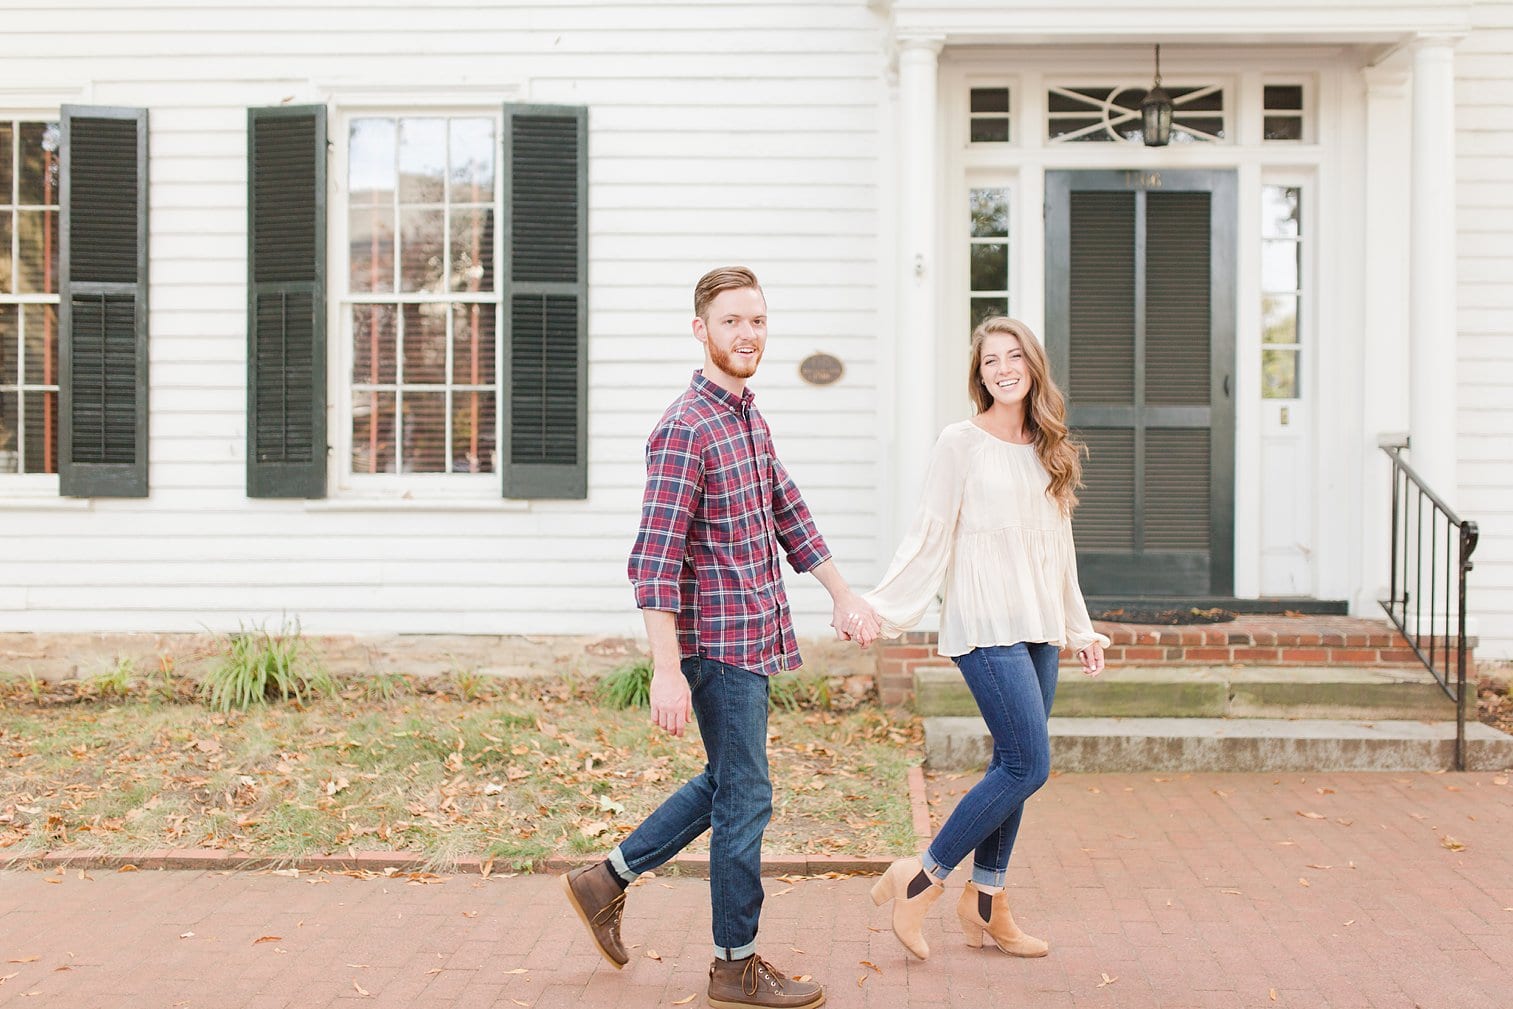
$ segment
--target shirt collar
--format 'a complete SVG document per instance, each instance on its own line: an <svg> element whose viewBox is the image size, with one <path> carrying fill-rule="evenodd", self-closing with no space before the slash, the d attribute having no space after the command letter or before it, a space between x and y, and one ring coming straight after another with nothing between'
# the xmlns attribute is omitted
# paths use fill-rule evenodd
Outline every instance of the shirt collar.
<svg viewBox="0 0 1513 1009"><path fill-rule="evenodd" d="M693 373L692 388L702 397L733 412L744 415L748 413L754 401L754 394L749 387L744 388L741 395L737 396L709 379L703 373L701 368Z"/></svg>

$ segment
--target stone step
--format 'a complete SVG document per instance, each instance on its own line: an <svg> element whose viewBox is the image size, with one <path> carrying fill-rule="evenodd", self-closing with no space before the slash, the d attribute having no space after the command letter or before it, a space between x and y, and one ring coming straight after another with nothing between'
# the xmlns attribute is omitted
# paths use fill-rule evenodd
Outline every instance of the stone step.
<svg viewBox="0 0 1513 1009"><path fill-rule="evenodd" d="M1144 718L1050 718L1053 769L1066 772L1224 771L1233 772L1330 771L1433 771L1453 767L1455 721L1300 719ZM991 736L979 717L929 717L924 720L927 765L933 770L964 770L985 768L991 751ZM1513 737L1478 722L1467 723L1467 769L1485 771L1513 767Z"/></svg>
<svg viewBox="0 0 1513 1009"><path fill-rule="evenodd" d="M1454 719L1454 706L1424 669L1303 666L1111 666L1097 678L1083 676L1076 661L1062 663L1053 711L1056 717L1323 718L1328 719ZM915 711L923 716L976 716L979 711L958 670L953 666L929 666L915 672Z"/></svg>

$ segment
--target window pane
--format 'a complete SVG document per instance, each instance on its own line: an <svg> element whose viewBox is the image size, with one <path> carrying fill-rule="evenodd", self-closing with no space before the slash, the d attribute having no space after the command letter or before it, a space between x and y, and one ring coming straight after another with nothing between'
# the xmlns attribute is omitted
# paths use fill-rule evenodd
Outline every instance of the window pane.
<svg viewBox="0 0 1513 1009"><path fill-rule="evenodd" d="M1005 119L981 118L972 118L970 125L970 141L974 143L995 142L1009 142L1009 121Z"/></svg>
<svg viewBox="0 0 1513 1009"><path fill-rule="evenodd" d="M495 381L495 321L497 309L494 304L454 304L452 317L453 331L453 383L460 385L493 385Z"/></svg>
<svg viewBox="0 0 1513 1009"><path fill-rule="evenodd" d="M975 113L1002 113L1007 114L1009 110L1009 92L1007 88L973 88L970 93L970 112Z"/></svg>
<svg viewBox="0 0 1513 1009"><path fill-rule="evenodd" d="M14 214L9 211L0 211L0 293L14 293L14 282L12 256L12 233Z"/></svg>
<svg viewBox="0 0 1513 1009"><path fill-rule="evenodd" d="M12 163L13 149L13 125L9 123L0 123L0 205L10 204L12 199L13 167Z"/></svg>
<svg viewBox="0 0 1513 1009"><path fill-rule="evenodd" d="M1008 237L1008 191L1003 189L971 189L969 193L969 204L971 216L971 237Z"/></svg>
<svg viewBox="0 0 1513 1009"><path fill-rule="evenodd" d="M495 131L493 119L457 119L450 122L450 159L451 201L459 203L490 203L494 193Z"/></svg>
<svg viewBox="0 0 1513 1009"><path fill-rule="evenodd" d="M1295 399L1299 397L1297 366L1297 351L1290 349L1267 349L1262 351L1263 357L1263 397L1269 399Z"/></svg>
<svg viewBox="0 0 1513 1009"><path fill-rule="evenodd" d="M1262 259L1262 291L1269 293L1292 292L1298 288L1300 243L1288 240L1272 240L1263 242Z"/></svg>
<svg viewBox="0 0 1513 1009"><path fill-rule="evenodd" d="M447 339L447 306L443 304L403 305L403 359L402 380L405 385L420 384L441 384L445 383Z"/></svg>
<svg viewBox="0 0 1513 1009"><path fill-rule="evenodd" d="M1278 237L1295 237L1299 235L1300 209L1300 190L1295 187L1273 186L1262 186L1262 236L1267 238Z"/></svg>
<svg viewBox="0 0 1513 1009"><path fill-rule="evenodd" d="M19 429L19 398L14 391L0 388L0 475L19 472L19 448L16 433Z"/></svg>
<svg viewBox="0 0 1513 1009"><path fill-rule="evenodd" d="M395 384L397 352L396 309L391 305L359 305L353 307L353 383L368 385Z"/></svg>
<svg viewBox="0 0 1513 1009"><path fill-rule="evenodd" d="M49 391L45 392L26 392L23 397L26 425L25 441L21 471L29 473L57 473L57 457L58 393Z"/></svg>
<svg viewBox="0 0 1513 1009"><path fill-rule="evenodd" d="M1298 297L1290 295L1276 296L1263 297L1263 342L1271 344L1294 344L1299 342L1298 319Z"/></svg>
<svg viewBox="0 0 1513 1009"><path fill-rule="evenodd" d="M1287 116L1273 116L1269 115L1264 117L1263 128L1264 139L1270 141L1299 141L1303 139L1302 118Z"/></svg>
<svg viewBox="0 0 1513 1009"><path fill-rule="evenodd" d="M20 205L59 205L59 157L60 130L57 124L21 123L19 130L18 146L20 158L18 195Z"/></svg>
<svg viewBox="0 0 1513 1009"><path fill-rule="evenodd" d="M972 297L971 302L971 325L974 327L990 316L1008 316L1008 299L1004 297Z"/></svg>
<svg viewBox="0 0 1513 1009"><path fill-rule="evenodd" d="M19 260L16 280L19 292L56 293L58 289L58 210L40 211L19 211L16 216L19 238Z"/></svg>
<svg viewBox="0 0 1513 1009"><path fill-rule="evenodd" d="M446 473L446 419L445 406L446 394L442 392L405 392L403 399L404 424L401 454L403 472Z"/></svg>
<svg viewBox="0 0 1513 1009"><path fill-rule="evenodd" d="M399 139L399 199L402 204L429 203L441 203L444 198L445 163L447 150L446 120L438 118L413 119L409 118L400 120Z"/></svg>
<svg viewBox="0 0 1513 1009"><path fill-rule="evenodd" d="M13 304L0 304L0 385L14 385L20 382L18 349L19 345L18 315L19 307Z"/></svg>
<svg viewBox="0 0 1513 1009"><path fill-rule="evenodd" d="M1008 288L1008 245L996 244L975 244L971 246L971 290L976 291L1002 291Z"/></svg>
<svg viewBox="0 0 1513 1009"><path fill-rule="evenodd" d="M1303 88L1299 85L1265 85L1264 90L1264 107L1266 111L1279 110L1292 110L1301 111L1303 107Z"/></svg>
<svg viewBox="0 0 1513 1009"><path fill-rule="evenodd" d="M387 206L351 209L349 218L350 289L355 292L387 292L393 290L394 260L393 210Z"/></svg>
<svg viewBox="0 0 1513 1009"><path fill-rule="evenodd" d="M453 472L492 473L496 468L496 398L494 392L460 391L453 394Z"/></svg>
<svg viewBox="0 0 1513 1009"><path fill-rule="evenodd" d="M494 286L493 265L494 233L494 217L492 209L453 209L451 217L451 285L453 291L492 291Z"/></svg>
<svg viewBox="0 0 1513 1009"><path fill-rule="evenodd" d="M386 205L392 204L396 187L396 123L390 119L365 118L353 120L349 134L348 169L350 201L353 206Z"/></svg>
<svg viewBox="0 0 1513 1009"><path fill-rule="evenodd" d="M30 386L58 384L58 326L56 305L27 305L22 307L25 337L25 351L23 381Z"/></svg>
<svg viewBox="0 0 1513 1009"><path fill-rule="evenodd" d="M353 393L352 448L352 469L354 473L394 473L394 433L395 393L371 391Z"/></svg>
<svg viewBox="0 0 1513 1009"><path fill-rule="evenodd" d="M400 212L400 291L434 293L441 292L444 266L443 211L405 209Z"/></svg>

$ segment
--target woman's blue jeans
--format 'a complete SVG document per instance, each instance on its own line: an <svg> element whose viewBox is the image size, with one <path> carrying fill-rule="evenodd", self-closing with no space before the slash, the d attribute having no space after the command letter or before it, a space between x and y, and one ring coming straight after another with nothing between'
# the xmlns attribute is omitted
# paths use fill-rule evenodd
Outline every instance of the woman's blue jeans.
<svg viewBox="0 0 1513 1009"><path fill-rule="evenodd" d="M1059 648L1046 642L1034 642L978 648L954 659L972 693L993 739L992 755L985 776L960 801L923 856L924 868L942 880L970 853L974 852L972 881L983 885L1002 886L1022 817L1024 802L1047 781L1050 769L1048 722L1057 682Z"/></svg>
<svg viewBox="0 0 1513 1009"><path fill-rule="evenodd" d="M760 876L762 838L771 815L772 795L766 750L770 682L766 676L708 658L686 657L680 666L689 683L694 711L707 758L706 768L667 799L610 854L610 863L627 882L664 864L698 836L711 829L710 882L713 935L717 958L735 960L753 954L764 893Z"/></svg>

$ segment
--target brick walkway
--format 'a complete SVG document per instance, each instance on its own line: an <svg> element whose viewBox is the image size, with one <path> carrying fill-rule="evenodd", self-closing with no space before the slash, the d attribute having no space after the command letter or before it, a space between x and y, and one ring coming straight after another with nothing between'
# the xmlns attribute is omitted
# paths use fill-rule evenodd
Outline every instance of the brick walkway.
<svg viewBox="0 0 1513 1009"><path fill-rule="evenodd" d="M1048 959L1027 962L963 947L951 915L960 873L925 933L935 951L929 963L908 962L867 897L868 878L769 882L761 949L782 968L828 982L831 1006L943 1009L948 1006L1109 1007L1377 1007L1479 1009L1513 1005L1513 788L1502 775L1140 775L1059 776L1031 804L1010 882L1018 920L1053 945ZM555 877L456 878L426 883L325 874L295 878L265 873L72 871L0 872L0 1006L269 1009L317 1007L589 1007L702 1005L708 941L707 884L695 879L650 879L633 890L625 921L626 941L637 944L630 968L616 973L599 959L561 899ZM931 783L937 812L971 779L939 779Z"/></svg>

